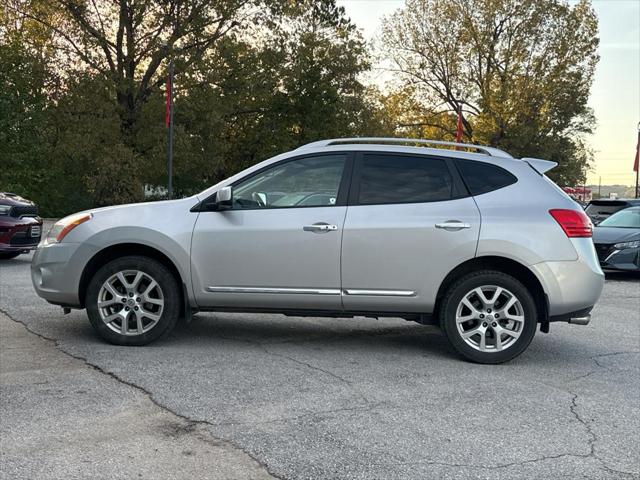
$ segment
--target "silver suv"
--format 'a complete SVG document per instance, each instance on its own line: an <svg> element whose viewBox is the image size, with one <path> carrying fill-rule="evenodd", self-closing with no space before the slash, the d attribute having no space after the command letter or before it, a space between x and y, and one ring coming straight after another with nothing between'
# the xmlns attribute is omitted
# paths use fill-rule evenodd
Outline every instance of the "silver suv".
<svg viewBox="0 0 640 480"><path fill-rule="evenodd" d="M555 320L586 325L605 281L591 239L592 225L580 207L543 174L557 164L539 159L515 159L503 151L487 147L414 139L361 138L319 141L258 164L188 199L102 208L76 214L57 222L37 249L32 264L32 280L38 295L65 308L86 308L90 322L102 338L118 345L144 345L171 331L180 316L188 318L196 311L270 312L302 316L335 316L400 317L421 323L439 325L457 352L471 361L496 364L516 357L530 345L538 324L544 333Z"/></svg>

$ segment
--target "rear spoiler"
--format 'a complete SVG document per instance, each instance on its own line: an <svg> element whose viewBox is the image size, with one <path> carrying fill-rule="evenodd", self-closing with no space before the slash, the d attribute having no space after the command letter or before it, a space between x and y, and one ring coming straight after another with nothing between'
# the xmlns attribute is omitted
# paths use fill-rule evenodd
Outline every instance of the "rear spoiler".
<svg viewBox="0 0 640 480"><path fill-rule="evenodd" d="M556 167L559 164L556 162L534 158L522 158L521 160L526 162L535 170L542 175L548 171Z"/></svg>

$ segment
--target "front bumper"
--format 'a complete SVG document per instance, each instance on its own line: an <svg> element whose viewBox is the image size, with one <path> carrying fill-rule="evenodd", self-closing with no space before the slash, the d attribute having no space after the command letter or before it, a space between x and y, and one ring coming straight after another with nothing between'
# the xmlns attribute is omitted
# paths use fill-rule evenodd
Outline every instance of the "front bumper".
<svg viewBox="0 0 640 480"><path fill-rule="evenodd" d="M598 253L600 264L603 269L611 269L623 271L640 271L640 247L617 250L613 245L603 244L596 244L596 250Z"/></svg>
<svg viewBox="0 0 640 480"><path fill-rule="evenodd" d="M34 255L31 265L31 276L33 285L37 294L49 302L55 304L73 306L79 306L80 302L78 297L79 287L79 282L85 262L81 260L81 244L64 242L45 246L39 246Z"/></svg>
<svg viewBox="0 0 640 480"><path fill-rule="evenodd" d="M3 225L0 228L0 252L27 252L36 248L41 239L42 231L42 221L38 218L31 218L25 221L19 221L16 224L7 226Z"/></svg>
<svg viewBox="0 0 640 480"><path fill-rule="evenodd" d="M5 244L0 244L0 253L11 253L16 252L27 253L37 248L37 245L25 246L13 246Z"/></svg>

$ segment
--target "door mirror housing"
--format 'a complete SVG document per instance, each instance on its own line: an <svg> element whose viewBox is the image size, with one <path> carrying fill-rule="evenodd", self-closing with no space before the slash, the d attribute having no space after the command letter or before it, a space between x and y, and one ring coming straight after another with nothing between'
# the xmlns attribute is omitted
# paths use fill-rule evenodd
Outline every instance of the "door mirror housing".
<svg viewBox="0 0 640 480"><path fill-rule="evenodd" d="M211 197L207 200L203 202L197 210L202 211L219 211L228 210L232 208L233 197L232 186L225 186L219 190Z"/></svg>
<svg viewBox="0 0 640 480"><path fill-rule="evenodd" d="M220 189L216 194L216 203L220 205L228 205L230 208L232 201L232 186L225 186Z"/></svg>
<svg viewBox="0 0 640 480"><path fill-rule="evenodd" d="M214 210L219 211L224 210L228 210L232 208L233 197L232 186L225 186L216 192L215 202L215 206Z"/></svg>

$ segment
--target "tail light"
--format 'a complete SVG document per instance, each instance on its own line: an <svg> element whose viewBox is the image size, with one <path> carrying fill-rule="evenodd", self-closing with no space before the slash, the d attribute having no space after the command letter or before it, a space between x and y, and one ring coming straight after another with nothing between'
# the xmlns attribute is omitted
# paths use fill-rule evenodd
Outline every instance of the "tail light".
<svg viewBox="0 0 640 480"><path fill-rule="evenodd" d="M567 236L568 237L592 237L592 225L588 216L582 211L563 209L552 209L548 211L561 227Z"/></svg>

